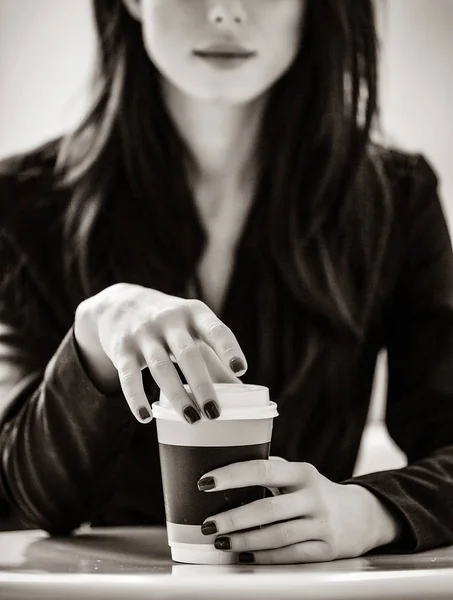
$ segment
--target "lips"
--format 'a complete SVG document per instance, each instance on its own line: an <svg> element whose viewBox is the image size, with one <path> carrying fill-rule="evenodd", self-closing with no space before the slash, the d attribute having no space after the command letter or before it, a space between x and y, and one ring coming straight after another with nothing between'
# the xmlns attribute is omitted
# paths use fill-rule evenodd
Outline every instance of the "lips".
<svg viewBox="0 0 453 600"><path fill-rule="evenodd" d="M255 55L256 53L241 46L235 45L215 44L194 50L193 52L196 56L207 57L230 58L248 58Z"/></svg>

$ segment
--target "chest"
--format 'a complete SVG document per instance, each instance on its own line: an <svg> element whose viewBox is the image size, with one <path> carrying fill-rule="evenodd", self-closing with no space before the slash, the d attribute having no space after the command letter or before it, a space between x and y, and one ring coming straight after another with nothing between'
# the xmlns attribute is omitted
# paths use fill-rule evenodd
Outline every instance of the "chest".
<svg viewBox="0 0 453 600"><path fill-rule="evenodd" d="M208 233L206 246L197 266L197 275L201 289L203 299L210 308L219 316L224 305L234 270L238 245L243 234L249 207L233 208L226 205L223 211L214 218L209 219L205 216L203 220ZM195 289L188 290L192 296L196 296Z"/></svg>
<svg viewBox="0 0 453 600"><path fill-rule="evenodd" d="M213 311L218 315L220 313L225 301L234 267L235 257L233 244L210 242L198 265L197 272L198 277L202 290L204 300Z"/></svg>

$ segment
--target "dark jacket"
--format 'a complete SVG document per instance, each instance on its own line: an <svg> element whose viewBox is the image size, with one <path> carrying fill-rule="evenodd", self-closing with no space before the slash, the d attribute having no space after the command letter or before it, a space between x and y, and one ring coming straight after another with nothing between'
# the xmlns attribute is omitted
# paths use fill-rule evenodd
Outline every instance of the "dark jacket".
<svg viewBox="0 0 453 600"><path fill-rule="evenodd" d="M51 191L50 184L56 146L55 140L31 152L2 161L0 169L0 347L0 492L30 526L65 534L87 520L95 525L165 524L164 507L154 420L144 427L134 419L121 393L105 397L88 377L79 356L72 329L75 310L81 298L71 293L62 271L62 219L70 192ZM280 406L272 443L272 453L294 461L309 461L333 481L358 483L377 495L401 522L403 535L393 550L416 551L453 543L453 255L448 230L437 192L436 175L423 157L382 149L392 193L393 218L379 295L365 340L356 353L344 347L345 386L332 390L322 373L329 365L320 361L316 385L308 383L298 405ZM386 422L391 436L408 457L408 467L351 478L367 415L377 354L385 347L388 353L389 375ZM268 384L258 371L255 317L259 306L254 284L256 248L246 244L243 236L221 319L233 330L250 363L244 382ZM144 378L151 402L157 397L158 388L145 369ZM304 335L303 317L294 317L294 338ZM129 265L129 281L138 280L138 263ZM273 349L275 362L288 348L283 344ZM270 382L271 397L278 402L279 385ZM102 286L115 282L115 276L105 277ZM337 410L332 414L332 393Z"/></svg>

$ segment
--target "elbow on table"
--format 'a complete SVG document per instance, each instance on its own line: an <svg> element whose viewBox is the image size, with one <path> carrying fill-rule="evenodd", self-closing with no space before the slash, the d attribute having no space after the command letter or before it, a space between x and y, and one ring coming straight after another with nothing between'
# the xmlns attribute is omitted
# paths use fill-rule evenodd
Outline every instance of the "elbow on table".
<svg viewBox="0 0 453 600"><path fill-rule="evenodd" d="M54 512L46 512L34 510L33 511L27 510L26 511L22 510L21 513L22 519L29 528L43 530L51 536L55 537L70 536L75 530L79 528L82 523L82 519L76 518L70 519L66 513L58 514Z"/></svg>

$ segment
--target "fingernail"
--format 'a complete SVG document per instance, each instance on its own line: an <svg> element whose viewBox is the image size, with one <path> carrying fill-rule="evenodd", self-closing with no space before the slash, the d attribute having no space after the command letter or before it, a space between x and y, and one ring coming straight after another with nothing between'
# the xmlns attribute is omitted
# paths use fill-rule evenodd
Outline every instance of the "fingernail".
<svg viewBox="0 0 453 600"><path fill-rule="evenodd" d="M151 415L147 407L145 406L140 406L138 410L138 413L140 417L142 420L146 420L150 418L151 416Z"/></svg>
<svg viewBox="0 0 453 600"><path fill-rule="evenodd" d="M201 479L200 479L197 484L200 491L204 491L212 489L216 487L216 483L214 477L206 477Z"/></svg>
<svg viewBox="0 0 453 600"><path fill-rule="evenodd" d="M245 370L245 366L243 362L240 358L231 358L230 365L230 367L234 373L237 373L241 371Z"/></svg>
<svg viewBox="0 0 453 600"><path fill-rule="evenodd" d="M218 531L216 524L214 521L206 521L201 527L201 531L203 535L211 535L217 533Z"/></svg>
<svg viewBox="0 0 453 600"><path fill-rule="evenodd" d="M216 402L212 400L208 400L204 405L204 409L205 413L209 419L215 419L219 417L220 413L219 408Z"/></svg>
<svg viewBox="0 0 453 600"><path fill-rule="evenodd" d="M255 557L253 553L247 552L243 552L239 553L238 558L239 562L244 563L251 563L255 562Z"/></svg>
<svg viewBox="0 0 453 600"><path fill-rule="evenodd" d="M216 539L214 543L215 548L221 550L230 550L231 548L231 541L229 537L225 536L221 536L217 538Z"/></svg>
<svg viewBox="0 0 453 600"><path fill-rule="evenodd" d="M193 406L189 405L184 408L183 412L185 419L190 423L188 424L192 424L200 420L201 418L200 414L197 411Z"/></svg>

